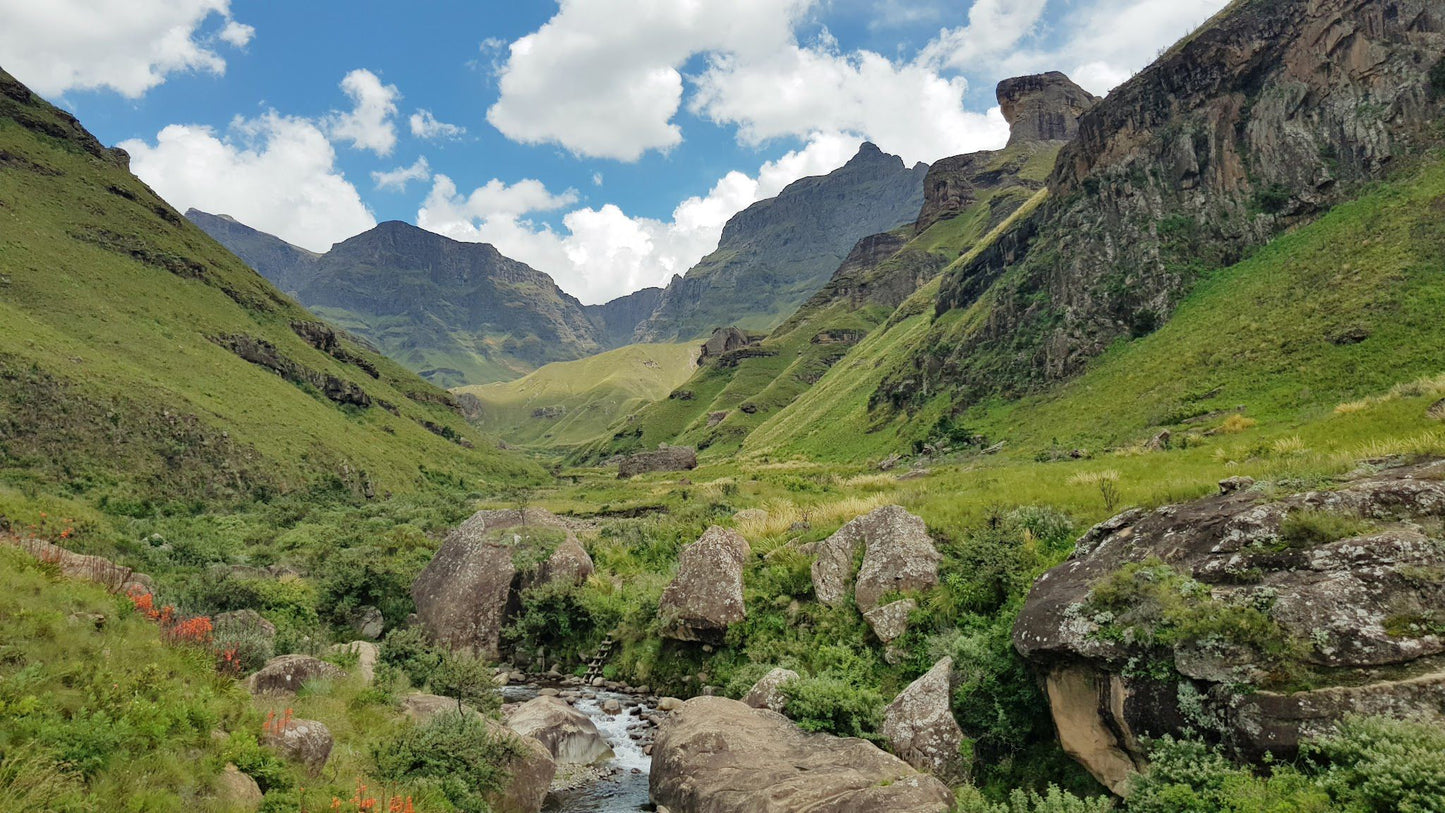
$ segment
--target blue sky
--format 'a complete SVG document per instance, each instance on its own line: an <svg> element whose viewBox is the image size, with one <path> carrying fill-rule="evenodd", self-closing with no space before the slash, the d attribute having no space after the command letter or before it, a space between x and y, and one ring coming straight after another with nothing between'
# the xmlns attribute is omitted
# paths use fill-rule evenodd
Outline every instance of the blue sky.
<svg viewBox="0 0 1445 813"><path fill-rule="evenodd" d="M865 138L912 163L1002 145L1008 130L994 107L993 85L1006 76L1057 68L1101 95L1226 3L1222 0L572 0L554 2L144 0L0 0L0 65L75 114L104 141L131 150L134 171L177 206L224 213L317 251L384 220L399 218L459 239L486 241L550 274L582 300L595 303L683 272L711 248L728 216L797 178L839 167Z"/></svg>

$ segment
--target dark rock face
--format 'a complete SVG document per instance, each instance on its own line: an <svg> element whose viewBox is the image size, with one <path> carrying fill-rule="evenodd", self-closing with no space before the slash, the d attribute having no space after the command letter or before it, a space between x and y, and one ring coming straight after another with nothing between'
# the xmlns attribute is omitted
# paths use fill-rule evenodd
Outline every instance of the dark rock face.
<svg viewBox="0 0 1445 813"><path fill-rule="evenodd" d="M731 625L742 621L746 616L743 591L743 571L752 550L745 539L737 532L714 526L710 528L695 542L683 548L679 555L678 573L662 594L658 607L658 615L663 621L662 635L676 640L719 643Z"/></svg>
<svg viewBox="0 0 1445 813"><path fill-rule="evenodd" d="M289 654L273 658L260 670L248 678L247 687L254 694L277 693L296 693L306 683L313 680L326 680L344 678L347 672L331 664L313 657L297 654Z"/></svg>
<svg viewBox="0 0 1445 813"><path fill-rule="evenodd" d="M922 202L922 186L926 164L908 168L899 157L884 154L873 144L865 144L849 163L828 175L797 180L772 199L756 203L733 217L726 226L717 251L700 261L686 276L673 277L652 317L639 328L638 337L650 342L703 337L718 325L743 324L750 328L773 327L822 287L858 239L912 222Z"/></svg>
<svg viewBox="0 0 1445 813"><path fill-rule="evenodd" d="M214 215L192 208L184 216L284 292L294 297L314 278L320 255L245 225L227 215Z"/></svg>
<svg viewBox="0 0 1445 813"><path fill-rule="evenodd" d="M688 471L697 468L696 450L688 447L668 446L657 450L629 455L619 462L619 479L626 479L643 474L655 472Z"/></svg>
<svg viewBox="0 0 1445 813"><path fill-rule="evenodd" d="M718 697L698 697L681 705L661 727L655 740L650 785L652 801L676 813L876 813L944 813L952 808L953 795L939 780L919 773L901 760L860 739L845 739L823 734L806 734L781 715Z"/></svg>
<svg viewBox="0 0 1445 813"><path fill-rule="evenodd" d="M1077 137L1064 148L1049 182L1050 200L1016 228L1010 239L950 273L941 288L937 313L969 307L986 293L998 304L976 329L937 328L906 366L883 383L875 400L911 406L928 393L954 391L963 399L1028 391L1072 375L1121 336L1141 335L1168 318L1204 269L1227 266L1283 230L1307 221L1408 156L1441 140L1435 128L1444 98L1431 90L1429 75L1445 54L1445 9L1430 0L1280 0L1237 4L1083 115Z"/></svg>
<svg viewBox="0 0 1445 813"><path fill-rule="evenodd" d="M1070 141L1077 135L1079 118L1096 104L1099 100L1058 71L1043 74L1006 79L997 86L996 94L1003 114L1011 128L1010 145L1032 141Z"/></svg>
<svg viewBox="0 0 1445 813"><path fill-rule="evenodd" d="M661 302L663 288L646 288L618 298L601 305L584 305L584 311L599 331L599 341L608 349L620 347L633 343L639 326L649 318Z"/></svg>
<svg viewBox="0 0 1445 813"><path fill-rule="evenodd" d="M338 404L369 408L372 404L372 399L359 385L333 375L312 370L282 354L276 346L265 340L241 334L215 336L212 341L236 354L240 358L271 371L293 384L314 386L328 399Z"/></svg>
<svg viewBox="0 0 1445 813"><path fill-rule="evenodd" d="M1246 758L1293 757L1302 738L1327 732L1334 721L1349 713L1419 716L1445 721L1445 545L1440 529L1445 512L1445 461L1390 470L1348 481L1338 488L1273 499L1230 483L1222 495L1186 505L1126 513L1088 532L1069 561L1048 572L1036 584L1014 628L1014 644L1042 672L1063 746L1109 787L1120 790L1143 761L1141 739L1193 728L1231 746ZM1154 643L1160 594L1188 609L1206 631L1169 636L1169 645ZM1318 689L1292 692L1302 676Z"/></svg>
<svg viewBox="0 0 1445 813"><path fill-rule="evenodd" d="M736 327L717 328L708 341L703 344L699 361L705 361L742 348L751 344L748 336Z"/></svg>

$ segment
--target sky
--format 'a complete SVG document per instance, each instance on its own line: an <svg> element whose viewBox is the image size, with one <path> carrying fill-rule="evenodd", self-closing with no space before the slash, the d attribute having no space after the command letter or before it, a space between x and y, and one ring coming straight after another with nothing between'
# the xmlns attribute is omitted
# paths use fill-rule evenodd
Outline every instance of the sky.
<svg viewBox="0 0 1445 813"><path fill-rule="evenodd" d="M1227 4L1227 0L561 0L557 2L395 0L0 0L0 66L79 119L102 140L130 151L133 171L173 205L223 214L317 252L388 220L403 220L459 240L484 242L551 275L563 289L591 305L668 280L714 249L727 218L800 178L841 167L866 139L911 164L1004 145L1008 134L993 92L1000 78L1057 69L1102 96Z"/></svg>

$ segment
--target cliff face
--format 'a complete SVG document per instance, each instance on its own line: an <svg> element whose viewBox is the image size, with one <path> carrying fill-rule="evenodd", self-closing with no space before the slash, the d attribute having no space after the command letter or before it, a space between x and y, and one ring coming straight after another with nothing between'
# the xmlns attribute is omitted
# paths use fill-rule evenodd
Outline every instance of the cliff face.
<svg viewBox="0 0 1445 813"><path fill-rule="evenodd" d="M1427 0L1247 0L1233 6L1083 116L1077 138L1065 148L1049 181L1050 200L997 246L945 277L937 308L938 320L925 348L880 387L873 400L907 407L941 391L955 391L963 403L972 396L1026 391L1080 372L1085 363L1121 337L1146 334L1167 318L1201 273L1230 264L1283 230L1308 220L1368 181L1382 177L1402 160L1440 141L1437 120L1445 87L1445 7ZM980 319L943 318L976 305L986 311Z"/></svg>
<svg viewBox="0 0 1445 813"><path fill-rule="evenodd" d="M194 223L280 289L293 297L312 280L316 272L317 262L321 255L293 245L283 240L245 225L227 215L214 215L192 208L185 213L185 217Z"/></svg>
<svg viewBox="0 0 1445 813"><path fill-rule="evenodd" d="M1006 79L997 86L996 94L1001 110L1011 129L1010 146L1027 142L1070 141L1078 134L1079 118L1100 100L1058 72Z"/></svg>
<svg viewBox="0 0 1445 813"><path fill-rule="evenodd" d="M885 154L872 144L865 144L847 165L825 176L802 179L788 186L777 197L756 203L733 217L725 227L718 249L682 277L675 277L666 289L655 313L638 330L639 338L653 342L705 337L716 327L734 325L757 330L772 329L822 286L859 239L912 221L920 208L926 164L908 168L899 157Z"/></svg>
<svg viewBox="0 0 1445 813"><path fill-rule="evenodd" d="M600 305L584 305L585 312L599 332L599 339L607 348L618 348L632 343L638 327L651 316L661 302L663 293L663 288L646 288Z"/></svg>

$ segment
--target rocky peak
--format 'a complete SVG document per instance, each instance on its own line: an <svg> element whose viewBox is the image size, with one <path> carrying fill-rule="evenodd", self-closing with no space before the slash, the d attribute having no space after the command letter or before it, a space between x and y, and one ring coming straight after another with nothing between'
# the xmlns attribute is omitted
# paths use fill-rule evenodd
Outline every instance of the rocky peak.
<svg viewBox="0 0 1445 813"><path fill-rule="evenodd" d="M1070 141L1078 132L1078 119L1100 100L1076 84L1064 74L1055 72L1011 78L1001 81L997 88L997 97L1004 117L1011 126L1010 145L1034 141Z"/></svg>

